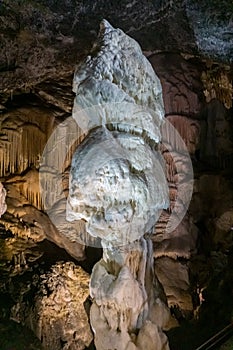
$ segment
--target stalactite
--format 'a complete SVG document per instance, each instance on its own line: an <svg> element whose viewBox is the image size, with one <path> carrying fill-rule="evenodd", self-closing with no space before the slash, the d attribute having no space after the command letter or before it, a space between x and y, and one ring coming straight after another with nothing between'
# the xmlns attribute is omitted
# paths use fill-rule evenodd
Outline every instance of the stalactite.
<svg viewBox="0 0 233 350"><path fill-rule="evenodd" d="M82 131L73 118L69 117L63 123L59 124L51 134L44 149L41 160L40 173L40 182L42 190L42 199L45 209L47 210L60 201L61 197L66 198L68 188L65 184L67 179L65 175L69 169L74 150L81 141L84 136Z"/></svg>
<svg viewBox="0 0 233 350"><path fill-rule="evenodd" d="M45 145L47 137L51 132L52 125L54 124L47 121L48 117L45 112L44 114L39 110L35 109L29 110L25 108L20 108L9 114L7 113L0 116L0 125L1 129L0 142L1 146L0 153L0 158L1 162L0 167L0 176L2 177L11 174L21 173L31 166L38 168L41 155ZM50 119L54 122L53 118Z"/></svg>
<svg viewBox="0 0 233 350"><path fill-rule="evenodd" d="M42 201L39 184L39 175L38 170L34 169L35 170L31 170L24 175L21 179L22 179L21 183L19 187L21 192L29 202L32 205L39 209L43 209Z"/></svg>
<svg viewBox="0 0 233 350"><path fill-rule="evenodd" d="M164 289L166 293L169 306L178 305L181 309L191 311L193 307L191 296L189 290L188 266L181 265L176 259L181 257L189 260L191 255L195 251L197 235L197 230L188 214L186 214L182 221L178 219L180 210L186 212L187 203L189 203L185 197L190 191L189 185L182 190L182 186L189 184L190 173L188 165L189 155L182 150L182 154L177 151L173 145L175 143L171 143L170 147L161 144L162 153L166 164L166 175L169 182L169 188L170 206L168 210L163 210L162 214L157 222L155 232L152 238L153 242L156 271L159 279L163 280ZM165 275L170 273L170 267L175 271L172 280L175 286L172 286L170 281ZM158 268L159 265L163 267L163 263L167 264L168 271ZM180 128L179 131L183 136L186 131L186 128ZM175 222L180 223L178 226L173 224ZM184 277L184 270L186 274Z"/></svg>
<svg viewBox="0 0 233 350"><path fill-rule="evenodd" d="M50 169L60 174L67 169L70 165L74 150L84 137L82 131L74 120L69 117L66 121L57 126L47 142L46 147L44 150L43 156L46 160L46 164L52 165ZM50 185L52 186L52 182Z"/></svg>
<svg viewBox="0 0 233 350"><path fill-rule="evenodd" d="M15 173L17 170L20 158L21 147L21 133L17 130L6 128L2 128L2 131L7 138L7 140L4 140L3 143L2 158L3 156L2 162L3 166L2 167L1 177L9 173Z"/></svg>
<svg viewBox="0 0 233 350"><path fill-rule="evenodd" d="M39 158L42 153L44 146L45 146L46 136L39 128L38 126L31 124L27 124L29 125L23 125L22 130L22 145L21 143L22 150L22 154L23 162L21 162L21 168L18 170L21 172L25 170L25 168L27 168L31 166L34 166L38 168L39 164Z"/></svg>
<svg viewBox="0 0 233 350"><path fill-rule="evenodd" d="M230 76L230 67L211 64L206 70L202 72L201 78L203 83L204 89L204 94L208 103L213 99L217 99L222 102L227 109L231 109L232 105L233 89L232 84L232 80Z"/></svg>

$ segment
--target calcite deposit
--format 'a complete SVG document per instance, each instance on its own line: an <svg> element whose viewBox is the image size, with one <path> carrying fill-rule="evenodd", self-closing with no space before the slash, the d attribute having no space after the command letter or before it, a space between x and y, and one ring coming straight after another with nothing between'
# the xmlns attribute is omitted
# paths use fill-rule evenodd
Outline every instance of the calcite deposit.
<svg viewBox="0 0 233 350"><path fill-rule="evenodd" d="M3 186L1 182L0 184L0 218L3 215L7 208L6 206L5 199L6 195L6 191Z"/></svg>
<svg viewBox="0 0 233 350"><path fill-rule="evenodd" d="M95 335L95 345L98 350L116 349L120 350L139 349L156 350L169 349L167 339L161 329L167 329L172 321L164 296L154 273L152 243L149 237L143 238L145 233L150 233L160 214L162 209L168 207L168 190L162 158L157 149L161 137L159 128L163 121L163 106L161 85L150 64L143 55L138 44L119 29L115 29L106 21L102 21L99 36L87 61L78 66L74 78L74 89L76 96L73 111L73 117L85 136L84 141L76 148L71 165L69 192L67 203L67 220L73 222L83 220L86 224L86 231L91 236L100 238L103 249L103 259L93 267L90 285L90 292L93 302L91 309L91 325Z"/></svg>
<svg viewBox="0 0 233 350"><path fill-rule="evenodd" d="M119 29L113 29L107 22L103 20L98 40L94 46L93 50L84 63L78 67L74 77L74 90L76 94L73 111L73 117L78 125L84 132L89 134L76 151L72 160L69 193L67 207L67 220L72 221L82 219L86 221L86 230L92 236L97 236L109 242L116 244L127 244L139 238L153 227L160 214L160 210L168 206L167 186L160 154L154 150L160 139L160 127L163 116L163 106L161 85L151 66L142 53L138 44Z"/></svg>

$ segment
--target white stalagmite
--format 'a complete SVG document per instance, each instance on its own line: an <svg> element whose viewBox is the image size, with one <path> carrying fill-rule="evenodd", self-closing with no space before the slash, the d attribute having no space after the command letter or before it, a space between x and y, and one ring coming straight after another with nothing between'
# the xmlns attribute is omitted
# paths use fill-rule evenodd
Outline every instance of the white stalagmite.
<svg viewBox="0 0 233 350"><path fill-rule="evenodd" d="M161 137L159 128L163 121L164 109L163 105L161 84L152 67L143 54L138 44L119 29L115 29L106 21L102 21L98 40L94 46L90 56L78 67L74 77L74 91L76 95L73 111L73 118L86 135L89 131L89 135L80 145L74 155L72 162L67 210L67 220L71 221L83 219L87 222L86 229L91 236L95 236L117 245L126 244L140 238L143 234L151 229L156 222L162 209L168 207L168 189L160 154L154 150Z"/></svg>
<svg viewBox="0 0 233 350"><path fill-rule="evenodd" d="M164 113L161 85L150 64L144 56L138 44L119 29L114 29L105 19L101 24L99 37L86 61L78 66L74 79L74 91L76 95L73 111L73 117L86 138L78 147L73 157L70 174L69 196L67 202L67 220L75 222L82 220L86 223L86 231L91 236L100 238L103 248L103 258L95 266L92 273L90 285L90 293L93 299L91 310L91 323L95 336L95 343L97 350L107 350L111 349L122 350L169 350L167 338L161 330L169 327L171 319L168 307L160 300L161 292L153 270L153 253L150 239L142 236L151 231L159 216L162 209L168 207L168 188L160 155L156 150L161 137L160 130Z"/></svg>
<svg viewBox="0 0 233 350"><path fill-rule="evenodd" d="M167 186L160 158L146 143L141 137L119 132L111 132L99 128L91 133L79 147L74 156L72 164L71 174L70 189L67 208L68 218L71 221L83 219L87 222L86 229L91 236L97 236L106 241L116 245L126 244L136 240L151 229L159 217L161 209L167 206Z"/></svg>

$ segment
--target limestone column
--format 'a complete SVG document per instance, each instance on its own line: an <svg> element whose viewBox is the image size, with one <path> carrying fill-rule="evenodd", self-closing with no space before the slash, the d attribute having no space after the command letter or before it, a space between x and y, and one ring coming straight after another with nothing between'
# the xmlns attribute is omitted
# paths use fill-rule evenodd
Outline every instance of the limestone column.
<svg viewBox="0 0 233 350"><path fill-rule="evenodd" d="M95 337L95 343L97 350L115 349L119 350L142 349L152 350L169 349L167 339L162 330L169 321L170 314L165 302L161 300L162 293L153 271L153 254L150 234L163 208L168 208L168 187L158 146L161 137L160 130L164 113L161 84L152 67L143 54L138 44L119 29L115 29L106 21L102 21L99 36L90 54L84 62L78 66L74 78L74 91L76 95L73 111L73 117L85 136L73 155L70 173L69 194L67 202L67 220L74 222L84 221L87 233L91 237L100 239L103 250L103 257L93 268L90 285L90 292L93 302L91 309L91 324Z"/></svg>

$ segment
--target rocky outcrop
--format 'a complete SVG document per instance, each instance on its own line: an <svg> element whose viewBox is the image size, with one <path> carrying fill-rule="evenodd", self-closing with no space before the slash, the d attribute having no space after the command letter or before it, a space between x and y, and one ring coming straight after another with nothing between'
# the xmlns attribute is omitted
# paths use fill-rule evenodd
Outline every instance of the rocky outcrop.
<svg viewBox="0 0 233 350"><path fill-rule="evenodd" d="M81 244L71 239L71 234L64 237L58 229L52 223L46 213L33 206L31 202L25 198L20 189L22 182L26 189L29 183L24 183L21 176L12 177L5 184L8 192L7 201L7 211L0 221L6 230L10 230L15 235L24 239L31 239L35 242L41 242L46 238L55 243L59 246L66 249L69 254L79 260L83 259L85 255L84 251L85 247ZM62 202L59 206L60 210L59 213L65 212L65 206L62 207ZM38 172L36 171L36 176L33 178L38 187Z"/></svg>
<svg viewBox="0 0 233 350"><path fill-rule="evenodd" d="M79 267L70 262L65 263L58 263L52 266L51 271L45 274L40 277L40 287L34 299L32 308L28 307L25 303L17 304L13 307L11 317L19 322L21 322L29 327L41 341L45 349L63 350L67 349L82 350L89 346L92 340L92 333L89 325L87 312L85 309L85 302L89 295L89 275Z"/></svg>
<svg viewBox="0 0 233 350"><path fill-rule="evenodd" d="M40 342L33 333L33 332L26 327L21 327L23 326L15 322L7 320L9 321L5 322L1 322L0 325L0 331L3 335L0 340L0 347L3 349L12 348L16 350L19 350L23 348L30 350L43 350L42 346Z"/></svg>
<svg viewBox="0 0 233 350"><path fill-rule="evenodd" d="M196 249L196 245L198 230L194 224L192 218L187 214L176 228L176 229L171 232L167 232L166 228L168 220L168 216L165 212L160 216L159 222L156 226L156 232L152 238L154 249L154 254L155 258L166 256L175 259L179 258L190 259L191 255L195 253Z"/></svg>
<svg viewBox="0 0 233 350"><path fill-rule="evenodd" d="M219 217L225 212L226 212L232 207L233 201L233 197L231 189L231 183L230 179L222 175L214 174L201 174L196 180L195 182L193 198L190 208L190 212L193 216L194 222L203 221L207 223L211 221L211 219Z"/></svg>
<svg viewBox="0 0 233 350"><path fill-rule="evenodd" d="M207 3L204 1L196 2L192 0L188 0L186 3L186 11L190 26L193 30L196 41L200 52L208 56L210 55L214 47L215 49L215 56L221 59L221 57L228 56L228 57L232 56L232 37L233 31L231 15L232 15L232 4L227 1L216 1ZM207 26L209 30L207 32Z"/></svg>
<svg viewBox="0 0 233 350"><path fill-rule="evenodd" d="M215 98L208 103L203 111L205 118L202 122L201 132L200 137L200 159L206 162L212 167L221 169L225 169L231 166L233 161L232 152L233 154L233 145L231 135L231 131L230 116L231 110L227 110L224 105L224 98L229 98L229 96L224 95L221 99L217 100ZM232 101L232 93L229 88L230 101Z"/></svg>
<svg viewBox="0 0 233 350"><path fill-rule="evenodd" d="M214 220L214 242L219 245L222 245L224 249L228 249L231 248L232 244L233 223L233 210L231 209L227 211L226 211L221 215Z"/></svg>
<svg viewBox="0 0 233 350"><path fill-rule="evenodd" d="M198 66L194 59L173 53L168 56L162 53L160 54L153 54L148 57L153 67L160 78L163 90L163 96L166 116L184 116L197 119L202 108L203 92L203 88L201 80L201 71L202 67Z"/></svg>

